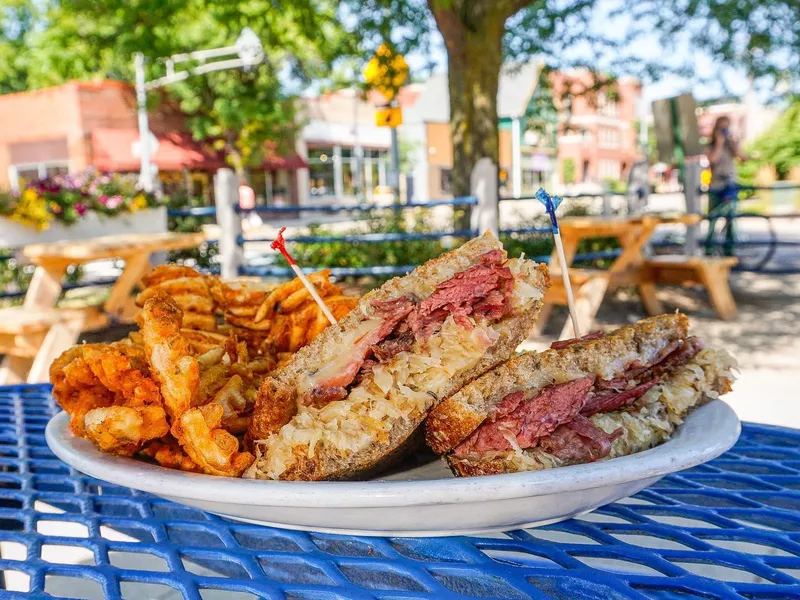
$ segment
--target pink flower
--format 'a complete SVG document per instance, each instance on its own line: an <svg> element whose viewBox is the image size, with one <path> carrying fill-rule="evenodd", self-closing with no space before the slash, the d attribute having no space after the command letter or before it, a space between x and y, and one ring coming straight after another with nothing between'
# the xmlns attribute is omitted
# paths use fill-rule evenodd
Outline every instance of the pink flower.
<svg viewBox="0 0 800 600"><path fill-rule="evenodd" d="M108 201L108 197L104 195L101 195L98 199L98 200L103 206L107 205Z"/></svg>
<svg viewBox="0 0 800 600"><path fill-rule="evenodd" d="M108 199L106 203L106 207L113 210L119 207L123 202L123 197L119 195L115 195Z"/></svg>
<svg viewBox="0 0 800 600"><path fill-rule="evenodd" d="M85 204L81 203L75 203L74 207L77 213L81 216L85 215L87 208Z"/></svg>

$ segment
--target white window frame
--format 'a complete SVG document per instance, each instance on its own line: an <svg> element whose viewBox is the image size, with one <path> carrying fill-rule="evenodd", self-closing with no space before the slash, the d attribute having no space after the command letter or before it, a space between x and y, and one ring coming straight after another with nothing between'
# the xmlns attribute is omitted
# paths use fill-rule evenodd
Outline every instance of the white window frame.
<svg viewBox="0 0 800 600"><path fill-rule="evenodd" d="M69 160L51 160L49 161L26 163L20 163L9 165L8 170L10 187L13 192L17 193L20 191L19 186L19 170L27 170L36 168L39 179L46 178L47 167L66 167L68 174L72 174L73 171Z"/></svg>
<svg viewBox="0 0 800 600"><path fill-rule="evenodd" d="M598 176L599 180L610 179L620 180L621 176L621 161L615 159L601 158L598 162ZM611 171L615 171L612 175Z"/></svg>

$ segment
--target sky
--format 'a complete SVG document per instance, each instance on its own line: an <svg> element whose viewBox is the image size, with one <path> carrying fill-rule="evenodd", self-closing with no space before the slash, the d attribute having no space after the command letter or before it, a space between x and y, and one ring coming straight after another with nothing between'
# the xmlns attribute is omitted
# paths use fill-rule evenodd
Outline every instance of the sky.
<svg viewBox="0 0 800 600"><path fill-rule="evenodd" d="M749 89L749 82L745 74L728 67L717 64L708 56L693 50L686 39L677 41L675 50L669 52L671 63L676 64L687 61L693 64L696 77L690 78L669 75L658 81L645 81L643 88L643 106L649 107L652 101L677 95L686 92L692 92L698 101L721 97L727 94L742 96ZM590 29L600 31L625 31L629 24L625 18L611 19L608 14L615 4L615 0L602 0L594 13ZM446 71L446 53L441 38L436 34L437 38L429 54L421 55L411 55L406 58L413 72L424 70L429 61L436 64L435 71ZM637 41L634 48L629 48L628 53L647 59L659 59L665 54L654 33ZM577 57L591 51L587 48L572 48L572 54ZM762 93L762 99L766 100L766 93ZM618 76L626 74L617 72Z"/></svg>

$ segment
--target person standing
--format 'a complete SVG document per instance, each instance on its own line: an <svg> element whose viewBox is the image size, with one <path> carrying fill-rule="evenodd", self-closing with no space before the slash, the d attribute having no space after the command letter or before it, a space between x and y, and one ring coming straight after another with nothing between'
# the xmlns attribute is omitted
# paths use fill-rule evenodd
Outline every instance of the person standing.
<svg viewBox="0 0 800 600"><path fill-rule="evenodd" d="M710 163L711 175L711 180L709 188L709 208L708 212L710 216L708 235L706 241L706 254L711 254L714 233L717 219L725 217L727 224L725 240L723 248L725 256L733 256L734 236L734 216L738 194L738 189L736 183L736 158L745 159L744 155L740 151L739 146L730 133L730 118L726 116L720 116L715 121L710 138L707 156Z"/></svg>

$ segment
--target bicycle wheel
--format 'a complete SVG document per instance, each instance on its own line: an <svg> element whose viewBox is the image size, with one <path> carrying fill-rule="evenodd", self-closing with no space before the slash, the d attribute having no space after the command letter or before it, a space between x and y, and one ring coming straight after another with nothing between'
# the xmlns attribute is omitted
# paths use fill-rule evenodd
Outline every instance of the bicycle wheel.
<svg viewBox="0 0 800 600"><path fill-rule="evenodd" d="M734 220L728 219L720 232L714 236L714 247L716 255L724 255L726 246L732 242L733 255L739 260L736 270L747 271L760 271L773 257L777 248L777 237L771 220L768 216L754 213L738 213ZM729 233L731 226L733 230L733 236Z"/></svg>

